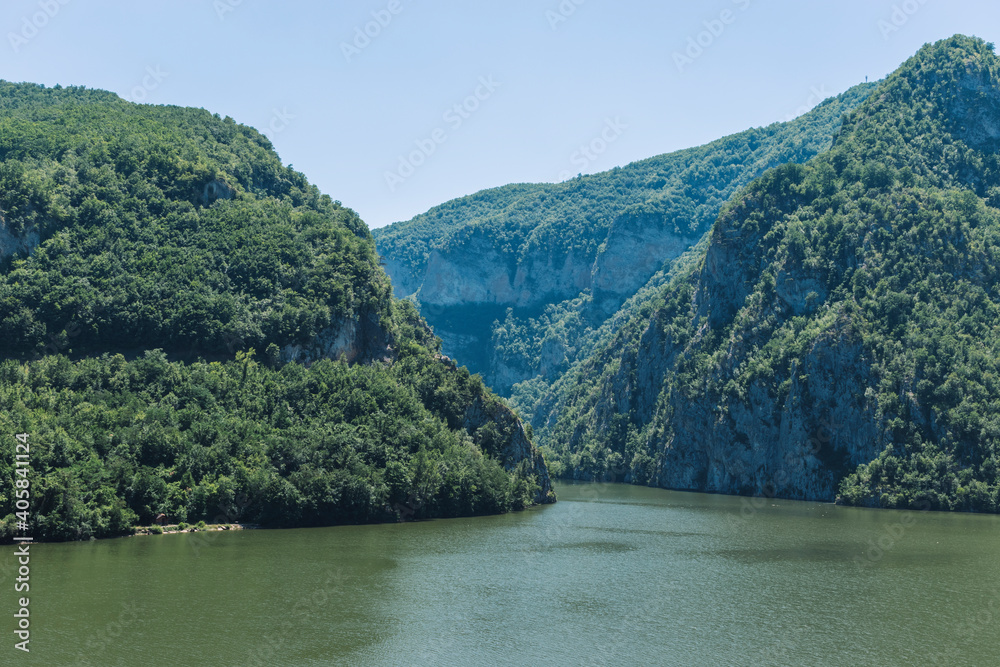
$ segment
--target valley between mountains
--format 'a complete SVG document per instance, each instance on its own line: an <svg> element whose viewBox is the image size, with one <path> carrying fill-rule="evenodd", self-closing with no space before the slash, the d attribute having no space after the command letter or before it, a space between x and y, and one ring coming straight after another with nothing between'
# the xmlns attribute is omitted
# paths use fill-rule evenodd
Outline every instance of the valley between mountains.
<svg viewBox="0 0 1000 667"><path fill-rule="evenodd" d="M27 529L40 541L125 536L156 521L289 527L400 521L504 513L555 501L552 479L616 481L670 489L826 501L871 507L998 512L1000 499L1000 64L992 44L960 35L927 45L883 81L855 86L793 121L752 129L708 144L554 184L512 184L445 203L413 219L371 232L357 214L281 163L269 140L254 129L201 109L134 104L98 90L0 82L0 433L31 439L30 471L5 457L0 474L27 479L23 494L0 493L0 540ZM22 518L16 502L27 499L34 510Z"/></svg>
<svg viewBox="0 0 1000 667"><path fill-rule="evenodd" d="M998 374L1000 191L1000 65L991 43L959 35L925 47L885 80L852 89L793 121L755 129L708 144L558 184L511 185L443 204L421 216L374 231L396 293L413 301L444 341L444 351L480 374L530 423L554 475L573 479L622 481L673 489L840 502L864 506L996 512L1000 504L1000 378Z"/></svg>

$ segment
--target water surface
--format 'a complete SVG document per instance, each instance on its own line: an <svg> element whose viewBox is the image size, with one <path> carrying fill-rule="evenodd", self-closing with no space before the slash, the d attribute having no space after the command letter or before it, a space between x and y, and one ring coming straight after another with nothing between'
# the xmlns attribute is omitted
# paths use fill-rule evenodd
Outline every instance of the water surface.
<svg viewBox="0 0 1000 667"><path fill-rule="evenodd" d="M34 545L31 566L32 652L27 656L14 649L10 631L0 665L373 665L996 665L1000 655L1000 517L864 510L821 504L691 494L619 485L558 485L558 504L505 516L390 525L154 536L71 544ZM13 583L7 570L2 573L4 616L13 631ZM13 548L4 548L4 566L11 564Z"/></svg>

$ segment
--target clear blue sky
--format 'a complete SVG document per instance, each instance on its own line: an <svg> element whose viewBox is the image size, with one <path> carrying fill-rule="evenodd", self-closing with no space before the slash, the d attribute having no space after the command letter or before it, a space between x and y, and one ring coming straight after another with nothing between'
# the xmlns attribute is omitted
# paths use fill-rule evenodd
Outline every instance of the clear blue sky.
<svg viewBox="0 0 1000 667"><path fill-rule="evenodd" d="M824 96L838 93L857 83L886 76L923 44L961 32L1000 42L1000 6L995 2L946 0L713 0L706 2L615 0L342 0L331 1L197 0L88 1L84 0L6 0L0 7L0 79L101 88L150 103L203 107L269 132L280 156L325 191L359 212L372 228L411 217L451 198L512 182L552 182L580 172L591 173L797 115ZM367 25L370 42L356 37ZM692 39L705 45L686 53Z"/></svg>

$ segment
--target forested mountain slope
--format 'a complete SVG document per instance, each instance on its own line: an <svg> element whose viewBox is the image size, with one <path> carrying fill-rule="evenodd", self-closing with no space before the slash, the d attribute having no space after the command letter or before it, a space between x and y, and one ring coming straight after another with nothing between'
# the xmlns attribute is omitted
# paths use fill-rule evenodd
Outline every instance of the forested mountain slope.
<svg viewBox="0 0 1000 667"><path fill-rule="evenodd" d="M223 518L280 525L312 525L505 511L552 498L545 465L517 418L473 376L442 359L438 342L409 303L395 301L366 226L354 212L316 190L302 175L282 165L268 140L256 131L203 110L135 105L103 91L0 82L0 428L3 438L26 432L31 440L31 532L37 539L72 539L125 533L162 512L175 521ZM15 497L9 487L0 493L0 536L11 537ZM11 479L14 446L8 442L0 474Z"/></svg>
<svg viewBox="0 0 1000 667"><path fill-rule="evenodd" d="M874 86L865 84L829 100L795 121L753 129L702 146L655 157L599 174L579 177L560 184L510 185L449 202L411 220L373 231L379 253L383 256L397 295L412 297L444 343L444 351L481 374L495 390L506 395L513 384L539 375L552 381L586 348L588 335L667 264L703 237L732 193L768 169L789 162L804 162L827 148L843 114L862 102Z"/></svg>
<svg viewBox="0 0 1000 667"><path fill-rule="evenodd" d="M558 452L558 473L582 478L616 477L661 487L827 500L874 506L998 511L1000 504L1000 63L990 43L958 36L927 46L880 85L846 120L830 151L803 165L788 165L772 170L743 190L722 212L704 249L653 296L636 305L628 321L589 358L576 365L535 407L542 440Z"/></svg>

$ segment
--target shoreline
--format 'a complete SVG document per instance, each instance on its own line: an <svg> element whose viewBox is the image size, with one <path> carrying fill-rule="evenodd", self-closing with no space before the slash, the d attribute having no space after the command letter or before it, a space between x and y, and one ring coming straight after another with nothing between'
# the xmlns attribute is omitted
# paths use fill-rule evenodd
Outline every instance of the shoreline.
<svg viewBox="0 0 1000 667"><path fill-rule="evenodd" d="M185 524L185 528L180 528L180 524L171 524L160 526L156 525L148 526L139 526L134 529L133 533L121 537L131 537L202 532L218 532L248 530L257 530L263 528L258 524L227 523L229 524L207 524L203 526Z"/></svg>
<svg viewBox="0 0 1000 667"><path fill-rule="evenodd" d="M318 526L266 526L261 524L249 523L208 524L203 527L187 524L183 530L179 529L179 524L170 524L162 526L162 532L156 531L157 525L137 526L129 533L75 540L43 541L33 541L32 544L63 544L99 541L171 534L238 531L244 530L285 530L321 528L332 528L346 526L400 525L436 521L448 521L462 519L503 516L523 512L535 511L549 507L555 503L537 503L518 510L497 514L485 514L451 517L437 517L412 520L333 524ZM0 542L0 548L14 545L14 542Z"/></svg>

